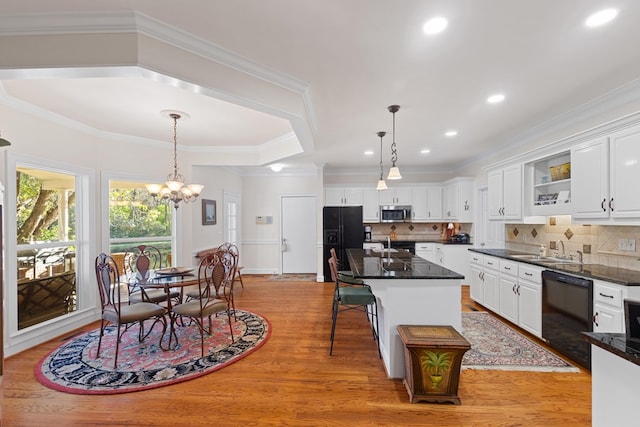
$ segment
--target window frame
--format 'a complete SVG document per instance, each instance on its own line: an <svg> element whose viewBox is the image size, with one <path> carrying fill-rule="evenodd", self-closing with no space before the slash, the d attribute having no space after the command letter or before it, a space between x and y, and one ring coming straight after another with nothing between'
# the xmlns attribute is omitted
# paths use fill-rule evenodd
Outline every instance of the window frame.
<svg viewBox="0 0 640 427"><path fill-rule="evenodd" d="M17 353L47 340L54 336L66 333L97 319L99 312L93 267L93 250L96 246L95 223L90 219L95 218L95 173L93 169L81 167L73 164L27 155L22 155L8 152L6 164L8 181L5 186L6 202L4 211L6 231L5 264L5 320L4 325L6 356ZM75 220L76 272L77 310L18 331L17 289L17 220L10 213L15 213L17 192L15 176L19 166L75 176ZM64 246L69 242L46 242L45 246Z"/></svg>
<svg viewBox="0 0 640 427"><path fill-rule="evenodd" d="M157 182L157 179L147 176L122 173L104 173L102 176L102 199L101 201L103 222L101 221L102 228L101 232L103 245L101 252L110 253L110 248L113 243L139 242L141 237L131 238L124 238L112 239L110 233L110 214L109 210L110 206L110 181L120 181L138 183L143 184L153 182ZM177 230L176 225L181 214L179 209L173 211L171 218L171 236L151 237L143 239L148 242L171 240L171 254L173 260L177 260L178 251L176 249L180 240L177 236Z"/></svg>

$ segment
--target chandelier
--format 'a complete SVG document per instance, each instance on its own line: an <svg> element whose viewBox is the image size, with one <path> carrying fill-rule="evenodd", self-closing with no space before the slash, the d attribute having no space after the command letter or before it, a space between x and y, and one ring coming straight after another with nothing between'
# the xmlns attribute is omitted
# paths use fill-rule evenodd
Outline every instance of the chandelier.
<svg viewBox="0 0 640 427"><path fill-rule="evenodd" d="M393 117L393 138L391 148L392 158L391 156L392 166L390 169L388 174L387 179L392 180L397 180L402 178L399 169L396 165L397 157L397 148L395 140L395 113L400 109L399 105L392 105L388 107L388 111L392 113Z"/></svg>
<svg viewBox="0 0 640 427"><path fill-rule="evenodd" d="M382 152L382 148L383 146L382 141L383 137L387 134L383 131L381 131L377 132L377 134L380 138L380 175L376 190L382 191L380 190L385 190L388 188L385 181L383 177L383 171Z"/></svg>
<svg viewBox="0 0 640 427"><path fill-rule="evenodd" d="M174 163L173 172L167 176L167 181L163 184L146 184L146 188L154 198L159 198L173 202L175 209L179 207L180 202L188 203L196 200L204 186L199 184L185 184L184 176L178 173L177 160L177 120L181 118L184 113L180 113L172 111L161 111L162 115L172 119L174 123L173 128L173 155Z"/></svg>

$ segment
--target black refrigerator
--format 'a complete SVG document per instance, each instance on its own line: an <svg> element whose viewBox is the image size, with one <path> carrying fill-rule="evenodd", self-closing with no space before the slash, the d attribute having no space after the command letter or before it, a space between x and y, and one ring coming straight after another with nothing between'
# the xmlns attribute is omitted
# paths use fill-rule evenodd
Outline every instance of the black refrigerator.
<svg viewBox="0 0 640 427"><path fill-rule="evenodd" d="M328 262L330 256L330 249L334 248L337 256L340 262L339 270L350 270L346 253L346 249L351 248L356 248L363 249L364 234L362 206L354 206L352 207L324 207L323 212L323 255L324 275L325 281L332 281L330 268Z"/></svg>

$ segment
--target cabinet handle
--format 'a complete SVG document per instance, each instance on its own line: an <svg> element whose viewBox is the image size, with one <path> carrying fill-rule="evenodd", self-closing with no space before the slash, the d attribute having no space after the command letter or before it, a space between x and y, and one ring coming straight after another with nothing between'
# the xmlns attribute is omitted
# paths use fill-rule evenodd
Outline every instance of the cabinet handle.
<svg viewBox="0 0 640 427"><path fill-rule="evenodd" d="M518 285L516 289L517 289L517 295L520 296L520 285Z"/></svg>
<svg viewBox="0 0 640 427"><path fill-rule="evenodd" d="M611 198L608 204L610 210L613 211L614 211L613 204L613 200L615 199Z"/></svg>
<svg viewBox="0 0 640 427"><path fill-rule="evenodd" d="M491 262L487 262L487 264L492 266L495 265Z"/></svg>
<svg viewBox="0 0 640 427"><path fill-rule="evenodd" d="M598 313L597 312L593 315L592 319L593 323L597 326L599 326L598 321L597 323L597 319Z"/></svg>
<svg viewBox="0 0 640 427"><path fill-rule="evenodd" d="M516 291L516 287L515 283L512 287L512 291L515 295Z"/></svg>
<svg viewBox="0 0 640 427"><path fill-rule="evenodd" d="M512 269L510 267L506 267L505 265L504 269L509 271Z"/></svg>
<svg viewBox="0 0 640 427"><path fill-rule="evenodd" d="M600 296L613 299L614 297L615 296L603 294L604 293L600 292L599 293Z"/></svg>
<svg viewBox="0 0 640 427"><path fill-rule="evenodd" d="M606 206L605 208L606 198L604 198L601 203L601 207L604 212L606 212Z"/></svg>
<svg viewBox="0 0 640 427"><path fill-rule="evenodd" d="M526 272L523 273L527 276L533 276L533 274Z"/></svg>

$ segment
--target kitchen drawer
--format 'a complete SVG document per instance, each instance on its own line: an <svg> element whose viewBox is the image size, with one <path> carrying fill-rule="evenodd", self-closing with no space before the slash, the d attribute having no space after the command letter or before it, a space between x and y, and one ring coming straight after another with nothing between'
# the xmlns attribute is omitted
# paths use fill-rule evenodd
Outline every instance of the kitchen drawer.
<svg viewBox="0 0 640 427"><path fill-rule="evenodd" d="M518 263L505 260L500 260L500 271L502 274L506 274L514 276L518 276Z"/></svg>
<svg viewBox="0 0 640 427"><path fill-rule="evenodd" d="M380 251L383 249L383 245L382 243L370 242L364 242L363 245L363 249L371 249Z"/></svg>
<svg viewBox="0 0 640 427"><path fill-rule="evenodd" d="M477 253L471 252L470 255L470 261L472 264L483 265L484 263L483 257L482 255Z"/></svg>
<svg viewBox="0 0 640 427"><path fill-rule="evenodd" d="M603 283L595 282L594 285L594 299L596 303L606 304L607 305L618 308L623 308L623 293L622 289L617 287L604 284Z"/></svg>
<svg viewBox="0 0 640 427"><path fill-rule="evenodd" d="M541 273L542 269L523 264L520 264L518 274L519 278L536 283L541 283Z"/></svg>
<svg viewBox="0 0 640 427"><path fill-rule="evenodd" d="M434 250L434 243L416 242L415 246L415 250L418 251L423 251L425 252Z"/></svg>
<svg viewBox="0 0 640 427"><path fill-rule="evenodd" d="M500 266L500 261L498 258L490 257L485 256L483 262L485 267L490 269L499 270Z"/></svg>

